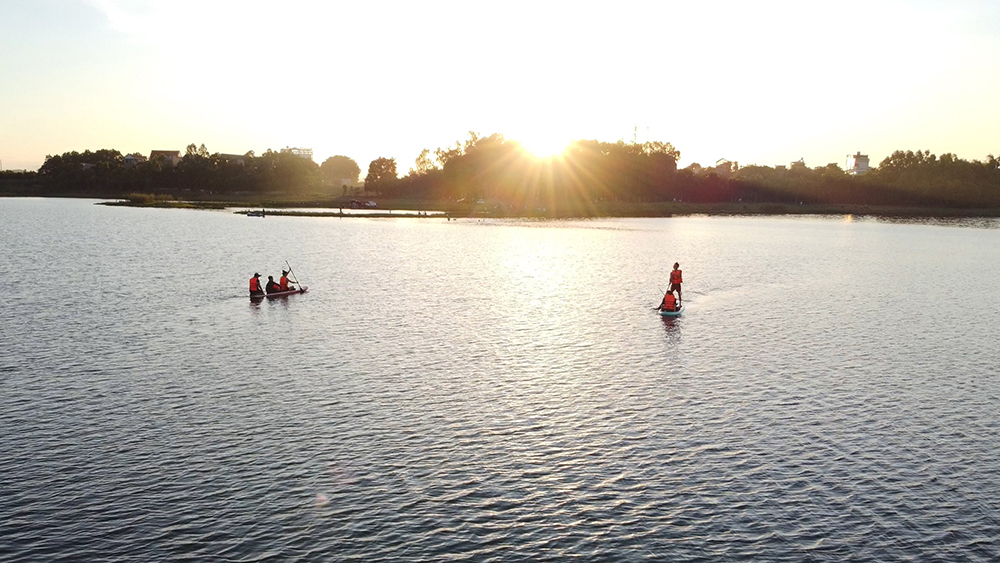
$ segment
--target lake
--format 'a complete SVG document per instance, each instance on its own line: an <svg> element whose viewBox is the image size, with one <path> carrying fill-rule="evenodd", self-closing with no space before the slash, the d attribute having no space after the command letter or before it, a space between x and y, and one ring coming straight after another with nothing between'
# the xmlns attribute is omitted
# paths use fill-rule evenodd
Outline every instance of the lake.
<svg viewBox="0 0 1000 563"><path fill-rule="evenodd" d="M1000 557L1000 224L994 220L914 223L840 217L698 217L548 221L280 217L252 218L227 212L104 207L87 200L0 199L0 265L7 278L0 341L0 558L7 561L719 561L997 561ZM286 259L309 292L254 304L245 295L251 274L279 276ZM655 313L674 261L684 270L684 316L664 319Z"/></svg>

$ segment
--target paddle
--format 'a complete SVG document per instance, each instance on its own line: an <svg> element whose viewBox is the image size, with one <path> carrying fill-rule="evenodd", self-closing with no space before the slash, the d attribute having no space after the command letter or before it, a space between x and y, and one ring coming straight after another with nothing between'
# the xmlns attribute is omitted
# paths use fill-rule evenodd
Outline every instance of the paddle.
<svg viewBox="0 0 1000 563"><path fill-rule="evenodd" d="M297 290L301 290L301 285L298 281L291 267L287 261L286 259L286 266L288 269L289 274L291 274L295 283L297 287Z"/></svg>
<svg viewBox="0 0 1000 563"><path fill-rule="evenodd" d="M661 302L660 306L653 308L651 310L658 311L662 310L662 296L661 298ZM657 284L656 286L660 292L660 294L664 296L666 295L666 291L662 290Z"/></svg>

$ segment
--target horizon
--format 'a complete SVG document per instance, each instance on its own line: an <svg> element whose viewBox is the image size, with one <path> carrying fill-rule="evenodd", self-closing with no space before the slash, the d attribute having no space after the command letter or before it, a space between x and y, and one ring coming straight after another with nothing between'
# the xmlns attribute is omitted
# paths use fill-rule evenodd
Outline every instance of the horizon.
<svg viewBox="0 0 1000 563"><path fill-rule="evenodd" d="M69 2L15 0L0 7L0 44L9 55L0 62L0 161L4 170L38 170L47 155L105 149L143 153L204 144L211 153L241 154L293 147L312 147L316 164L336 154L352 157L364 171L375 157L393 158L404 175L422 150L451 146L474 130L485 137L496 132L538 154L550 154L574 140L669 142L681 152L679 166L710 166L720 159L772 167L803 159L810 168L835 163L844 168L847 156L861 151L875 165L896 150L928 150L977 161L997 152L995 131L1000 127L1000 77L981 71L1000 65L1000 7L983 0L955 3L926 0L914 2L761 3L711 2L694 7L645 2L616 6L509 3L499 10L453 2L329 6L315 1L280 7L258 2L195 4L188 0L168 4L98 0Z"/></svg>

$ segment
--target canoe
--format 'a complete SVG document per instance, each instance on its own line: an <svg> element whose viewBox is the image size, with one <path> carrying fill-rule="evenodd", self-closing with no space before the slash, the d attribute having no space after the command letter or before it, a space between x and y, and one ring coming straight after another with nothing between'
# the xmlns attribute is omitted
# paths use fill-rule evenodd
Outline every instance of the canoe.
<svg viewBox="0 0 1000 563"><path fill-rule="evenodd" d="M682 305L677 311L672 311L660 310L658 311L661 316L669 317L673 317L680 316L686 308Z"/></svg>
<svg viewBox="0 0 1000 563"><path fill-rule="evenodd" d="M301 286L300 289L293 290L289 291L258 295L251 295L249 299L256 300L261 300L265 298L272 298L283 297L291 295L303 293L308 290L308 286Z"/></svg>

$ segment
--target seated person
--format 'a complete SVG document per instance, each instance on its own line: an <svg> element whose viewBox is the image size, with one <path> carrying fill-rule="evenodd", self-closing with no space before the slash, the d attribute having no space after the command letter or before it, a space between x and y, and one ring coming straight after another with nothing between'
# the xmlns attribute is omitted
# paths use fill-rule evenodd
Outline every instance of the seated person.
<svg viewBox="0 0 1000 563"><path fill-rule="evenodd" d="M279 284L274 281L272 276L268 276L268 282L266 283L265 288L268 294L279 292L281 291Z"/></svg>
<svg viewBox="0 0 1000 563"><path fill-rule="evenodd" d="M668 291L665 295L659 309L662 310L673 312L677 311L677 301L672 291Z"/></svg>

